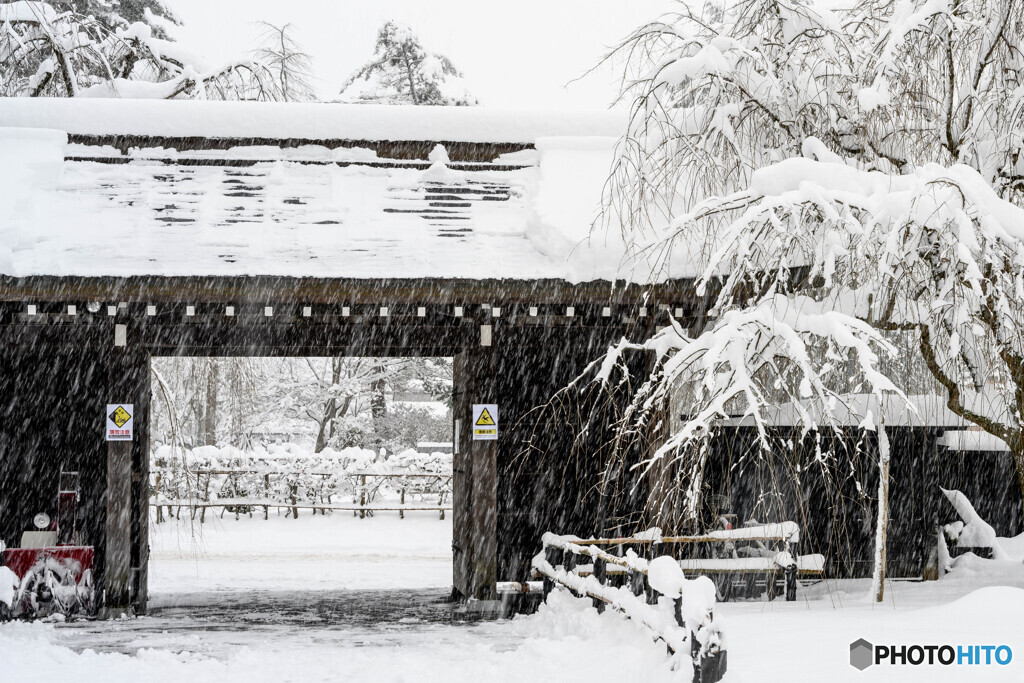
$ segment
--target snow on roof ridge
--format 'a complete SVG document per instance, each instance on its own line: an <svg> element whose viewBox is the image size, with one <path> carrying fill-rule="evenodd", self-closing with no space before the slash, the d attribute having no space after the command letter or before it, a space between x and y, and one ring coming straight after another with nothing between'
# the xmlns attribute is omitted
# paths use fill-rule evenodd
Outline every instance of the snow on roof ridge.
<svg viewBox="0 0 1024 683"><path fill-rule="evenodd" d="M281 103L178 100L136 100L73 98L0 98L0 127L51 128L65 131L70 135L130 135L170 137L251 138L329 140L415 140L419 141L532 143L542 137L618 137L625 129L625 112L604 110L511 110L480 107L442 107L321 103Z"/></svg>

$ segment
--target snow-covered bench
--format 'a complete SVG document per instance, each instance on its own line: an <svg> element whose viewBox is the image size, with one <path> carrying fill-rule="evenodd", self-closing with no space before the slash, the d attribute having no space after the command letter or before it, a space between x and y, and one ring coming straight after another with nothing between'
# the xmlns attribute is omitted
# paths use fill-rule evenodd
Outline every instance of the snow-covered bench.
<svg viewBox="0 0 1024 683"><path fill-rule="evenodd" d="M708 544L758 544L758 556L741 556L733 549L733 557L685 557L677 561L685 573L708 576L714 580L719 591L719 599L726 602L739 592L751 594L763 588L771 599L782 586L788 601L795 600L797 583L824 579L825 557L819 554L796 556L795 552L800 536L799 526L793 521L782 522L714 531L694 536L662 536L660 530L652 529L631 537L602 539L577 540L577 544L621 549L631 546L645 549L644 554L651 556L656 545L701 546ZM610 563L606 571L611 575L627 571ZM575 569L583 576L594 570L591 566L582 565ZM768 549L765 544L783 545L781 550ZM673 555L677 557L682 553L677 550Z"/></svg>

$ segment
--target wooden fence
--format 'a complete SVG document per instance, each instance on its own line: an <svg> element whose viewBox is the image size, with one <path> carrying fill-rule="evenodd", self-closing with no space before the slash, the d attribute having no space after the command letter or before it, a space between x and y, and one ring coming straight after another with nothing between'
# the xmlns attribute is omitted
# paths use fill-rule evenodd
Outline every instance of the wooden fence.
<svg viewBox="0 0 1024 683"><path fill-rule="evenodd" d="M640 558L632 549L621 555L613 555L590 541L548 533L543 536L544 550L533 559L533 568L542 578L545 599L557 584L579 596L591 598L600 612L608 605L648 628L655 638L664 642L675 660L673 665L682 670L692 668L692 682L697 683L716 683L724 676L727 666L727 652L721 646L721 634L713 622L714 586L706 576L687 582L675 558L663 557L651 560ZM666 606L663 596L671 603L671 614L666 615ZM651 570L657 564L657 573Z"/></svg>
<svg viewBox="0 0 1024 683"><path fill-rule="evenodd" d="M206 510L221 507L221 516L228 512L235 513L236 519L243 514L252 515L254 509L262 508L265 520L272 508L298 519L299 510L312 510L313 514L331 511L350 511L362 518L379 511L398 511L402 519L407 511L437 511L442 521L451 507L452 474L431 472L291 472L238 469L197 469L190 472L197 494L189 497L167 498L161 488L167 474L160 469L153 472L151 507L156 507L156 522L163 522L165 509L168 517L180 516L182 508L188 510L193 519L198 515L201 523L205 521ZM245 488L253 488L253 477L259 480L263 495L232 496L242 478L248 479ZM397 494L398 500L382 500L381 492L386 483ZM342 502L345 497L351 497L352 503ZM339 486L338 481L347 482L348 486ZM217 495L225 491L230 495Z"/></svg>

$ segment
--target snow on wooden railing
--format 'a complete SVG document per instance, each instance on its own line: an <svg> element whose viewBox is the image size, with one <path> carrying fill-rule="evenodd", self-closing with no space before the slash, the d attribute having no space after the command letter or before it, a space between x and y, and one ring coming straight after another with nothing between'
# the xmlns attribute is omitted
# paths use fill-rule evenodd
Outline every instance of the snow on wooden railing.
<svg viewBox="0 0 1024 683"><path fill-rule="evenodd" d="M185 508L195 517L198 510L201 522L205 521L205 509L212 508L232 509L237 518L242 512L250 514L253 508L263 507L265 520L271 508L284 509L297 518L299 509L311 509L313 513L331 511L351 511L362 518L376 511L398 511L402 519L406 511L420 510L437 511L443 521L446 511L450 510L452 476L451 472L405 472L344 471L338 473L302 472L304 479L321 478L316 484L294 480L295 472L223 468L193 470L189 474L195 478L195 495L177 498L162 496L161 486L164 473L161 469L155 472L150 505L157 510L157 522L162 521L164 507L171 516L171 510ZM240 488L261 488L263 495L237 495L240 478L258 475L259 482L248 482ZM380 491L385 484L390 484L399 500L381 500ZM333 496L352 495L352 504L333 502ZM350 482L343 490L337 485L338 479ZM419 501L407 502L408 494L419 496ZM427 496L438 498L436 504L422 500ZM216 477L219 490L211 491ZM270 477L279 478L273 486Z"/></svg>
<svg viewBox="0 0 1024 683"><path fill-rule="evenodd" d="M593 555L596 546L609 547L631 545L648 547L648 554L653 553L653 548L658 545L745 542L779 543L784 545L784 549L768 556L756 557L724 557L707 559L697 558L679 560L680 567L687 571L705 574L740 574L763 573L768 575L766 582L774 586L772 576L777 572L782 572L785 582L785 600L795 601L798 576L820 577L824 570L824 557L820 555L797 556L796 551L800 536L799 525L791 521L785 521L731 529L722 529L691 536L662 536L660 529L654 528L627 537L580 540L576 545L588 549L581 554ZM603 561L612 565L621 563L622 557L604 553ZM631 550L626 554L637 558L637 562L645 562Z"/></svg>
<svg viewBox="0 0 1024 683"><path fill-rule="evenodd" d="M694 683L713 683L720 680L726 671L726 652L721 634L712 621L716 590L713 582L704 576L688 581L674 558L663 556L648 561L629 549L623 556L614 555L580 538L546 533L543 537L544 550L533 559L533 568L544 577L544 593L545 599L557 583L582 597L591 597L600 612L608 605L648 628L656 638L664 642L673 656L673 666L684 673L691 672ZM608 579L608 565L614 566L627 576L625 585L615 586ZM592 563L584 573L577 561L579 557L589 557Z"/></svg>

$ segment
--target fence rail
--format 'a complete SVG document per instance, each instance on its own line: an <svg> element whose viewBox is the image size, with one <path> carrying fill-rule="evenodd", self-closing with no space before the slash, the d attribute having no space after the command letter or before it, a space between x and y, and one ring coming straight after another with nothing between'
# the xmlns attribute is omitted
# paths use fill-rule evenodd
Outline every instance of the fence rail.
<svg viewBox="0 0 1024 683"><path fill-rule="evenodd" d="M533 559L533 569L543 577L543 591L546 598L557 584L582 597L590 597L600 612L608 605L648 628L656 638L664 642L674 657L674 665L680 669L691 668L693 683L716 683L724 676L727 666L727 652L721 645L720 632L713 622L715 586L706 576L687 581L675 558L665 556L646 560L630 550L621 555L614 555L599 547L592 541L546 533L543 537L543 551ZM580 557L589 558L589 565L580 565ZM613 567L618 571L608 572Z"/></svg>
<svg viewBox="0 0 1024 683"><path fill-rule="evenodd" d="M304 472L246 469L205 468L184 472L196 494L189 496L167 497L162 485L169 474L182 479L182 471L157 470L153 472L152 498L149 505L157 510L157 523L163 521L163 510L172 517L183 509L188 510L194 519L198 512L201 523L205 521L205 511L211 508L222 508L222 514L233 511L237 518L242 514L252 515L253 509L263 508L265 519L269 518L269 509L283 510L297 518L299 510L312 510L313 514L331 511L350 511L362 518L380 511L397 511L402 519L407 511L437 511L442 521L451 509L452 472L374 472L370 471ZM231 495L240 488L261 488L263 496ZM399 500L381 500L381 490L388 483ZM352 497L352 503L336 502L334 498ZM266 495L276 491L278 496ZM321 479L311 483L310 478ZM409 501L410 496L420 500ZM222 491L229 495L218 495Z"/></svg>

